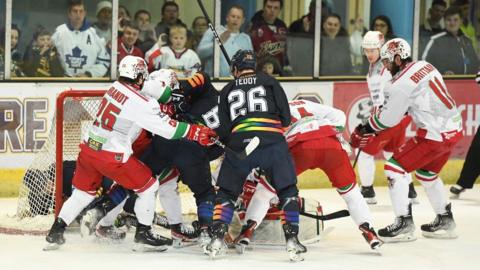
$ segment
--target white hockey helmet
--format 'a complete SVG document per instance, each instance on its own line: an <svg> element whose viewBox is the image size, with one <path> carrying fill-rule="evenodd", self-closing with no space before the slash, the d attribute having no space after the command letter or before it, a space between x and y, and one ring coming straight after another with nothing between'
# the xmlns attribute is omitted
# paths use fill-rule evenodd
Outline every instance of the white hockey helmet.
<svg viewBox="0 0 480 270"><path fill-rule="evenodd" d="M125 77L134 80L136 80L139 75L143 76L144 81L148 76L147 64L146 64L145 60L139 57L129 55L127 56L126 56L120 61L118 69L120 78L121 77Z"/></svg>
<svg viewBox="0 0 480 270"><path fill-rule="evenodd" d="M411 57L411 48L407 41L403 39L399 38L395 38L391 40L390 40L383 45L380 52L380 56L382 60L387 59L388 59L389 62L393 62L396 55L399 55L401 59L406 59L410 57Z"/></svg>
<svg viewBox="0 0 480 270"><path fill-rule="evenodd" d="M363 36L362 47L364 49L379 49L381 48L385 41L384 36L381 32L377 31L369 31Z"/></svg>
<svg viewBox="0 0 480 270"><path fill-rule="evenodd" d="M173 89L178 89L179 87L179 83L177 75L174 70L170 69L162 69L154 71L153 72L149 74L149 79L155 79L164 82L165 84L169 86Z"/></svg>
<svg viewBox="0 0 480 270"><path fill-rule="evenodd" d="M169 69L160 69L162 70L155 71L150 74L144 84L140 93L146 96L148 96L157 100L161 103L168 103L171 99L172 88L176 85L178 85L178 81L174 71Z"/></svg>

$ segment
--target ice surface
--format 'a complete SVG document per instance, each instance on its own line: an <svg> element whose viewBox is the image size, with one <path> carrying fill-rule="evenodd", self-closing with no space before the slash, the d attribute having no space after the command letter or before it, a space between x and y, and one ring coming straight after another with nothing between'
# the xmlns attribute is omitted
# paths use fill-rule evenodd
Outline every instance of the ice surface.
<svg viewBox="0 0 480 270"><path fill-rule="evenodd" d="M381 247L381 256L371 251L350 218L344 218L326 222L326 228L333 227L332 231L323 237L320 242L308 246L308 253L304 255L305 261L291 264L283 247L263 247L257 246L240 256L233 250L229 251L228 257L211 261L196 247L177 249L170 248L165 253L149 253L139 254L131 251L133 234L129 234L124 242L120 244L99 243L93 239L81 238L78 232L66 233L67 242L60 250L47 252L41 251L46 242L42 236L17 236L0 234L0 270L21 269L79 269L83 270L100 269L110 270L125 269L138 270L142 269L185 270L210 269L214 270L253 269L340 269L344 270L359 269L365 270L376 269L392 270L397 269L449 269L480 269L480 234L478 229L480 225L480 186L476 185L473 190L469 190L461 196L461 200L452 200L452 207L457 226L458 239L452 240L427 239L421 236L420 225L434 220L434 214L422 188L417 186L420 203L413 207L414 220L417 227L417 241L408 243L386 244ZM376 229L391 223L394 218L386 188L377 188L378 204L371 207ZM334 189L302 190L303 196L314 198L321 202L325 213L346 208L343 202ZM15 213L16 201L12 199L0 199L0 214Z"/></svg>

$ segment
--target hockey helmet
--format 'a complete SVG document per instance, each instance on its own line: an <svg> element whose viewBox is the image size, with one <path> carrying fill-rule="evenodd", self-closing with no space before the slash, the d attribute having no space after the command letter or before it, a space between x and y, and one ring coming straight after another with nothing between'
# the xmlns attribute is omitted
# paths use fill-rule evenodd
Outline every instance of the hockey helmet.
<svg viewBox="0 0 480 270"><path fill-rule="evenodd" d="M118 69L120 78L121 77L123 77L135 80L141 75L144 80L147 78L148 74L147 66L145 60L139 57L128 55L123 58L120 62Z"/></svg>
<svg viewBox="0 0 480 270"><path fill-rule="evenodd" d="M173 89L178 89L179 87L179 83L177 75L174 70L170 69L161 69L159 70L153 71L153 72L149 74L149 79L155 79L160 81L171 87Z"/></svg>
<svg viewBox="0 0 480 270"><path fill-rule="evenodd" d="M364 49L379 49L381 48L385 41L384 36L381 32L377 31L369 31L363 36L362 47Z"/></svg>
<svg viewBox="0 0 480 270"><path fill-rule="evenodd" d="M410 57L411 57L411 48L407 41L403 39L399 38L395 38L395 39L390 40L383 45L380 52L380 56L382 60L387 59L388 59L389 62L393 62L396 55L399 55L401 59L406 59Z"/></svg>
<svg viewBox="0 0 480 270"><path fill-rule="evenodd" d="M251 50L243 50L239 49L232 58L231 63L231 71L232 73L235 69L239 71L247 69L251 69L255 70L256 68L256 58L255 53Z"/></svg>
<svg viewBox="0 0 480 270"><path fill-rule="evenodd" d="M151 97L157 100L161 103L168 103L171 99L172 90L174 87L178 87L178 81L176 75L174 71L170 69L161 69L151 73L148 77L143 86L141 92L143 95Z"/></svg>

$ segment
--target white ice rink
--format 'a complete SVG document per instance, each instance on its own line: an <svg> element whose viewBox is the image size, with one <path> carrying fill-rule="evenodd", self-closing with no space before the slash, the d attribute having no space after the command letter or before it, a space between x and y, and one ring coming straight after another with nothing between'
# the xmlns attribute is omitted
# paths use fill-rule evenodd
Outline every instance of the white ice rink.
<svg viewBox="0 0 480 270"><path fill-rule="evenodd" d="M463 194L461 200L452 200L454 217L457 223L457 231L459 238L452 240L427 239L421 236L419 225L432 221L435 217L423 189L417 185L420 204L414 205L413 214L417 229L417 241L408 243L386 244L381 247L381 255L372 252L349 217L326 222L326 226L335 228L319 242L308 246L308 252L305 256L305 261L298 263L289 263L287 254L282 247L257 247L243 255L239 255L232 249L226 258L210 261L196 246L182 249L170 249L163 253L146 253L140 254L130 251L133 235L129 234L122 244L111 245L96 242L91 239L82 239L78 233L70 233L66 235L67 242L60 250L47 252L41 251L45 243L44 237L30 236L17 236L0 234L0 270L27 269L35 270L46 269L78 269L85 270L100 269L107 270L128 269L132 270L151 269L176 270L192 270L209 269L213 270L254 269L320 269L340 269L345 270L360 269L365 270L376 269L389 270L400 269L404 270L415 269L449 270L480 269L480 187L479 185ZM371 207L376 229L380 228L391 223L394 218L386 188L377 188L377 194L379 203ZM303 196L314 198L321 202L326 213L346 208L344 203L333 189L302 191ZM13 213L17 203L11 199L0 199L0 214Z"/></svg>

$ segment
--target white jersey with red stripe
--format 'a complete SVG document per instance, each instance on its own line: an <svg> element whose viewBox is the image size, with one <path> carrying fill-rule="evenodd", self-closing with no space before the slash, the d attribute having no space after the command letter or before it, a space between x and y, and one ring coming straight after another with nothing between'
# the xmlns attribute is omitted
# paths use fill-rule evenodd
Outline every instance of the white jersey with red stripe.
<svg viewBox="0 0 480 270"><path fill-rule="evenodd" d="M342 111L332 107L307 100L296 100L289 102L289 105L293 124L290 126L284 134L289 144L293 141L303 141L315 137L315 138L331 136L343 131L346 120L346 116Z"/></svg>
<svg viewBox="0 0 480 270"><path fill-rule="evenodd" d="M370 126L376 131L380 131L394 126L399 123L407 112L412 117L415 124L418 128L417 135L435 141L443 141L456 133L462 131L462 119L454 101L447 90L446 85L439 71L432 65L425 61L411 62L401 71L394 76L386 89L389 94L383 107L369 119Z"/></svg>
<svg viewBox="0 0 480 270"><path fill-rule="evenodd" d="M153 133L168 139L175 139L184 137L189 128L188 124L176 121L160 111L159 103L154 99L144 96L139 93L139 89L132 85L116 81L111 86L104 96L102 100L94 122L84 139L89 146L98 150L103 150L118 153L123 153L123 163L127 160L132 153L132 145L141 132L142 128Z"/></svg>
<svg viewBox="0 0 480 270"><path fill-rule="evenodd" d="M385 96L384 91L385 87L390 81L392 77L390 72L384 67L383 63L380 60L370 65L368 74L367 75L367 82L371 100L373 108L373 112L377 111L379 107L383 105L385 101Z"/></svg>
<svg viewBox="0 0 480 270"><path fill-rule="evenodd" d="M192 76L200 70L201 66L201 62L197 54L193 50L185 48L184 50L180 51L174 51L171 47L165 46L159 48L157 44L147 51L145 59L148 65L149 71L161 69L170 69L174 70L179 78L188 78Z"/></svg>

